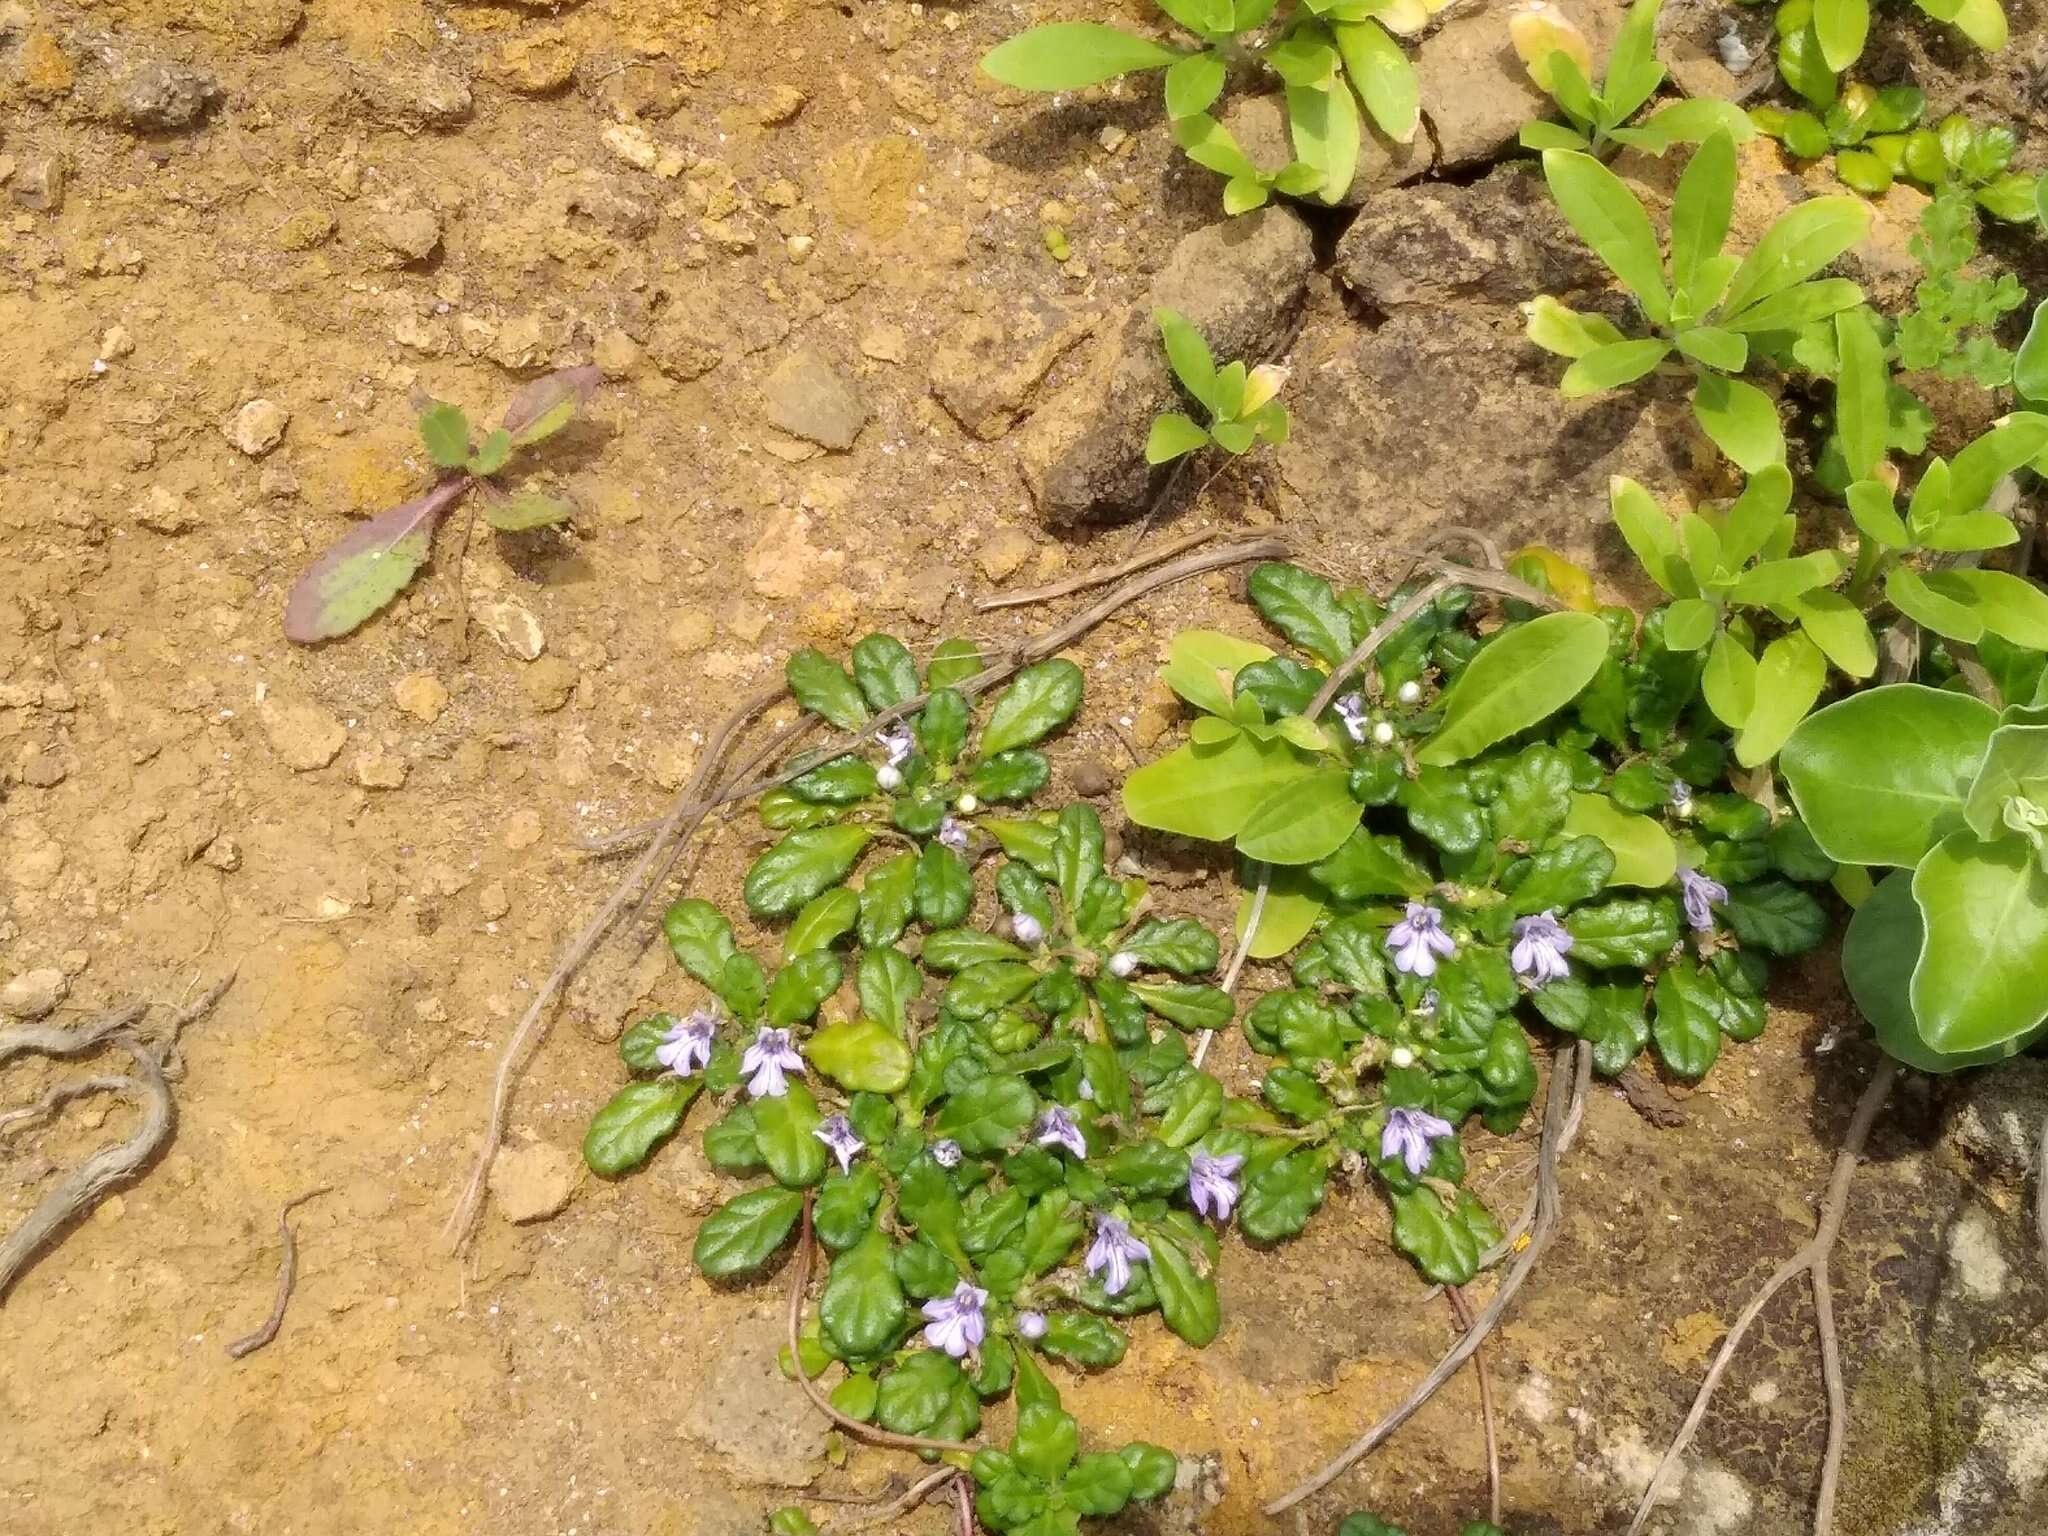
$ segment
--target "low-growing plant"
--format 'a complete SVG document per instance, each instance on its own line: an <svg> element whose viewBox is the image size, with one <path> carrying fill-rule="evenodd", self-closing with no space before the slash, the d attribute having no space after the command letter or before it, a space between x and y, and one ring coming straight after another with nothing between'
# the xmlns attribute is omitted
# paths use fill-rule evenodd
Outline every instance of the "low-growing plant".
<svg viewBox="0 0 2048 1536"><path fill-rule="evenodd" d="M1255 569L1248 590L1264 619L1311 660L1212 631L1182 632L1162 676L1197 712L1185 743L1126 780L1124 808L1136 824L1234 846L1252 886L1237 923L1254 957L1292 953L1293 987L1260 997L1242 1016L1246 1041L1276 1062L1260 1078L1267 1107L1295 1124L1299 1146L1259 1180L1291 1190L1302 1214L1319 1203L1336 1160L1359 1149L1394 1207L1394 1241L1428 1276L1449 1284L1469 1280L1500 1230L1463 1181L1458 1124L1475 1111L1501 1135L1519 1124L1537 1084L1528 1036L1538 1023L1587 1039L1598 1072L1617 1075L1651 1045L1672 1073L1694 1079L1709 1070L1724 1038L1749 1039L1762 1028L1766 955L1801 953L1821 942L1825 913L1803 886L1833 874L1796 822L1726 789L1726 734L1698 706L1700 665L1623 612L1509 613L1500 629L1481 635L1467 594L1447 591L1395 626L1379 603L1287 564ZM1371 671L1324 699L1332 670L1384 628Z"/></svg>
<svg viewBox="0 0 2048 1536"><path fill-rule="evenodd" d="M1191 323L1175 311L1160 308L1154 312L1173 376L1209 418L1206 427L1182 412L1163 412L1153 420L1146 447L1147 462L1157 466L1214 445L1234 457L1242 455L1259 441L1278 446L1286 441L1291 426L1287 409L1276 397L1287 377L1287 369L1269 363L1248 368L1241 359L1219 369L1208 345Z"/></svg>
<svg viewBox="0 0 2048 1536"><path fill-rule="evenodd" d="M1862 200L1848 196L1817 197L1787 210L1742 258L1724 252L1736 181L1734 144L1727 132L1715 131L1697 148L1679 179L1672 207L1669 270L1650 218L1627 184L1593 157L1570 150L1544 151L1545 178L1566 220L1633 296L1656 335L1631 339L1601 314L1576 312L1545 295L1523 306L1531 341L1573 361L1560 386L1572 398L1633 384L1678 354L1694 376L1694 418L1722 452L1752 474L1787 457L1776 401L1742 377L1754 346L1861 303L1862 291L1853 281L1816 275L1867 235L1871 215Z"/></svg>
<svg viewBox="0 0 2048 1536"><path fill-rule="evenodd" d="M1726 130L1737 142L1750 138L1756 129L1733 103L1704 97L1668 104L1633 126L1629 123L1657 91L1667 73L1655 53L1655 36L1661 0L1635 0L1618 34L1598 91L1593 88L1590 44L1575 24L1556 6L1540 2L1514 10L1508 21L1511 40L1532 81L1555 101L1565 122L1531 121L1522 128L1519 142L1528 149L1585 151L1596 155L1614 147L1632 147L1658 156L1675 143L1698 143L1717 130Z"/></svg>
<svg viewBox="0 0 2048 1536"><path fill-rule="evenodd" d="M1833 859L1889 869L1857 909L1844 939L1842 965L1852 996L1890 1054L1921 1071L1944 1072L2000 1060L2048 1036L2048 709L2039 683L2001 709L1964 693L1904 683L1872 689L1819 710L1794 733L1781 760L1786 783L1817 844ZM2048 647L2048 598L2029 586L2027 607L2037 616L2032 648Z"/></svg>
<svg viewBox="0 0 2048 1536"><path fill-rule="evenodd" d="M1164 70L1164 103L1177 141L1191 160L1225 177L1224 208L1234 215L1263 205L1274 191L1336 203L1349 191L1358 162L1366 118L1395 144L1411 142L1419 128L1419 88L1414 67L1392 34L1419 30L1443 0L1299 0L1276 19L1277 0L1160 0L1160 9L1199 41L1195 48L1176 47L1097 23L1056 23L1033 28L996 47L981 62L988 74L1006 85L1041 92L1070 91L1131 73ZM1213 112L1233 67L1248 63L1282 83L1295 160L1271 172L1256 165Z"/></svg>
<svg viewBox="0 0 2048 1536"><path fill-rule="evenodd" d="M600 378L597 368L586 366L548 374L521 388L508 404L499 426L476 439L467 415L456 406L427 397L416 399L420 432L429 458L441 478L425 496L362 522L315 560L290 591L284 621L285 635L298 643L312 643L348 634L394 599L429 558L434 533L443 517L473 490L485 495L485 521L502 531L519 532L559 523L574 513L573 505L536 484L505 493L497 482L519 455L566 427L594 393Z"/></svg>
<svg viewBox="0 0 2048 1536"><path fill-rule="evenodd" d="M1837 101L1841 76L1861 58L1869 36L1872 0L1782 0L1775 11L1775 30L1778 37L1777 63L1780 77L1816 110L1825 110ZM1912 0L1916 7L1932 19L1952 26L1986 53L2003 48L2010 32L2000 0Z"/></svg>
<svg viewBox="0 0 2048 1536"><path fill-rule="evenodd" d="M2009 169L2018 144L2014 130L2003 124L1980 125L1954 113L1935 128L1918 127L1926 106L1924 93L1912 86L1894 85L1876 89L1860 83L1849 86L1822 114L1762 106L1749 113L1755 125L1801 159L1818 159L1833 151L1836 173L1845 184L1869 196L1880 196L1901 179L1932 193L1953 188L1986 214L2006 222L2026 223L2036 219L2036 177Z"/></svg>
<svg viewBox="0 0 2048 1536"><path fill-rule="evenodd" d="M1371 1513L1357 1512L1344 1518L1337 1528L1336 1536L1409 1536L1405 1530ZM1473 1520L1460 1527L1458 1536L1509 1536L1502 1527L1487 1521Z"/></svg>

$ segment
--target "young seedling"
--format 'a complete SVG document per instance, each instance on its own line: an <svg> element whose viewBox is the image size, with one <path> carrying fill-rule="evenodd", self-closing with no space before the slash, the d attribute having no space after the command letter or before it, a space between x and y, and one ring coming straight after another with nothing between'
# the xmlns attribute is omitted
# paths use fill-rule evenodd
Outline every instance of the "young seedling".
<svg viewBox="0 0 2048 1536"><path fill-rule="evenodd" d="M1561 381L1564 395L1575 398L1624 386L1647 376L1677 351L1694 376L1693 413L1701 428L1730 459L1752 474L1787 457L1776 403L1763 390L1738 377L1749 363L1753 339L1795 330L1862 303L1862 289L1847 279L1817 279L1816 274L1866 237L1872 215L1856 196L1826 196L1805 201L1782 215L1741 259L1722 250L1731 221L1736 177L1734 139L1718 129L1698 147L1679 179L1672 209L1669 268L1647 213L1623 180L1589 154L1554 148L1543 153L1545 179L1569 224L1631 292L1657 335L1631 340L1603 316L1572 311L1546 295L1523 306L1530 341L1573 362Z"/></svg>
<svg viewBox="0 0 2048 1536"><path fill-rule="evenodd" d="M1224 208L1233 215L1264 205L1273 191L1338 203L1354 181L1365 125L1360 106L1377 130L1395 143L1410 143L1419 128L1419 88L1414 68L1390 32L1418 31L1446 0L1299 0L1275 23L1277 0L1160 0L1160 9L1199 40L1197 48L1175 47L1096 23L1058 23L1032 28L993 49L981 62L992 78L1016 88L1045 92L1068 91L1138 71L1165 70L1163 99L1177 140L1191 160L1225 177ZM1211 111L1223 94L1231 67L1249 61L1282 83L1295 159L1277 172L1259 168Z"/></svg>
<svg viewBox="0 0 2048 1536"><path fill-rule="evenodd" d="M1915 131L1925 111L1925 93L1907 84L1877 88L1860 83L1849 86L1819 115L1807 110L1758 107L1749 114L1755 128L1780 142L1798 159L1817 160L1833 152L1835 172L1845 185L1872 198L1882 195L1907 170L1908 148L1921 137Z"/></svg>
<svg viewBox="0 0 2048 1536"><path fill-rule="evenodd" d="M1674 143L1697 143L1719 129L1741 143L1756 131L1738 107L1726 101L1702 97L1667 105L1634 126L1626 125L1654 94L1667 73L1655 55L1655 33L1661 0L1636 0L1617 37L1599 91L1591 87L1591 46L1576 25L1555 6L1541 0L1513 12L1508 23L1511 41L1533 82L1554 99L1566 122L1530 121L1521 130L1520 141L1526 149L1582 151L1595 154L1622 145L1660 156Z"/></svg>
<svg viewBox="0 0 2048 1536"><path fill-rule="evenodd" d="M1265 363L1249 369L1241 359L1219 369L1209 348L1192 324L1175 311L1163 308L1155 311L1170 366L1178 382L1203 408L1209 419L1206 428L1182 412L1164 412L1153 421L1146 447L1147 462L1158 466L1213 445L1236 458L1261 441L1277 446L1286 442L1291 423L1287 410L1275 397L1287 379L1288 369Z"/></svg>
<svg viewBox="0 0 2048 1536"><path fill-rule="evenodd" d="M1816 110L1825 110L1834 104L1840 91L1839 77L1862 57L1870 30L1870 0L1783 0L1775 12L1779 73L1786 83ZM1999 0L1914 0L1914 4L1929 17L1952 25L1979 48L1989 53L2003 47L2008 37L2008 24Z"/></svg>
<svg viewBox="0 0 2048 1536"><path fill-rule="evenodd" d="M533 485L505 495L497 485L517 454L534 447L569 424L595 391L600 376L596 367L586 366L551 373L521 388L510 401L499 426L473 441L471 424L461 408L430 398L419 403L419 427L430 459L441 478L424 496L363 522L315 560L291 590L283 623L288 639L308 645L352 632L399 595L430 556L433 535L443 516L474 489L486 494L485 521L503 531L522 531L558 523L573 513L573 505Z"/></svg>

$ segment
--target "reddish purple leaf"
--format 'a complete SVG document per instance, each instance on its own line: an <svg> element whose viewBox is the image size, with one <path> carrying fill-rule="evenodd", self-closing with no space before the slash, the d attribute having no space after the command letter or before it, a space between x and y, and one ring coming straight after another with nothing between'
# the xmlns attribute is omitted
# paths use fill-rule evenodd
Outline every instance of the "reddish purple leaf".
<svg viewBox="0 0 2048 1536"><path fill-rule="evenodd" d="M400 593L429 557L433 532L439 519L474 483L464 475L442 481L422 497L363 522L319 556L290 590L283 624L288 639L305 645L337 637L358 627Z"/></svg>
<svg viewBox="0 0 2048 1536"><path fill-rule="evenodd" d="M600 370L591 364L550 373L522 387L508 404L501 425L512 435L515 446L526 446L561 430L589 400L601 381Z"/></svg>

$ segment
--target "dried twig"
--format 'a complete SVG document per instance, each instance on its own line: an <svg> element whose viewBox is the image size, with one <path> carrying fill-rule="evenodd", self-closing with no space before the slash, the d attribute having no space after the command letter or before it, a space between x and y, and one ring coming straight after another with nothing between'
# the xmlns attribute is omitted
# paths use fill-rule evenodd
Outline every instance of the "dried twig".
<svg viewBox="0 0 2048 1536"><path fill-rule="evenodd" d="M1332 672L1304 713L1309 720L1318 720L1336 697L1352 674L1365 664L1384 643L1456 583L1449 575L1439 574L1426 583L1385 617Z"/></svg>
<svg viewBox="0 0 2048 1536"><path fill-rule="evenodd" d="M1255 888L1244 931L1238 935L1222 984L1222 990L1228 995L1233 995L1253 937L1261 921L1271 882L1271 868L1262 864L1259 882ZM1193 1065L1199 1070L1216 1031L1204 1028L1199 1037L1192 1058Z"/></svg>
<svg viewBox="0 0 2048 1536"><path fill-rule="evenodd" d="M1735 1320L1707 1373L1690 1410L1646 1490L1628 1530L1628 1536L1639 1536L1706 1414L1710 1401L1744 1336L1778 1290L1801 1273L1811 1274L1830 1410L1830 1422L1814 1521L1814 1536L1829 1536L1846 1424L1846 1408L1827 1266L1843 1221L1849 1187L1876 1116L1888 1096L1897 1071L1890 1058L1884 1060L1855 1107L1812 1238L1774 1272Z"/></svg>
<svg viewBox="0 0 2048 1536"><path fill-rule="evenodd" d="M97 1150L64 1176L0 1246L0 1301L4 1299L18 1275L49 1240L75 1218L91 1211L109 1191L138 1172L155 1155L174 1123L174 1100L154 1051L130 1035L122 1034L112 1040L133 1058L137 1072L125 1085L145 1094L143 1122L126 1142Z"/></svg>
<svg viewBox="0 0 2048 1536"><path fill-rule="evenodd" d="M500 1055L483 1140L467 1187L447 1227L452 1252L461 1250L472 1232L481 1207L490 1168L500 1144L513 1081L528 1051L543 1037L550 1008L568 982L658 870L673 843L689 835L711 807L703 796L729 741L743 725L784 696L786 689L779 685L753 696L738 706L715 731L677 805L638 860L595 915L568 944L552 973L535 995Z"/></svg>
<svg viewBox="0 0 2048 1536"><path fill-rule="evenodd" d="M34 1105L0 1114L0 1135L10 1134L15 1129L38 1123L54 1114L56 1110L72 1100L100 1092L122 1092L134 1086L134 1079L124 1075L108 1075L59 1083Z"/></svg>
<svg viewBox="0 0 2048 1536"><path fill-rule="evenodd" d="M815 1244L812 1215L813 1191L806 1189L803 1198L800 1235L793 1266L786 1319L787 1339L796 1378L814 1405L841 1430L871 1444L918 1451L973 1453L977 1447L963 1442L895 1433L853 1418L838 1411L803 1366L800 1334L801 1322Z"/></svg>
<svg viewBox="0 0 2048 1536"><path fill-rule="evenodd" d="M970 1489L965 1475L956 1474L953 1486L956 1497L961 1536L978 1536L978 1526L976 1521Z"/></svg>
<svg viewBox="0 0 2048 1536"><path fill-rule="evenodd" d="M44 1024L23 1024L0 1029L0 1064L29 1052L61 1058L79 1055L95 1048L119 1031L131 1028L143 1018L149 1006L148 1002L138 1002L122 1008L105 1011L70 1027Z"/></svg>
<svg viewBox="0 0 2048 1536"><path fill-rule="evenodd" d="M1497 1526L1501 1519L1501 1467L1494 1401L1485 1352L1474 1348L1473 1361L1478 1378L1486 1451L1489 1494L1489 1521ZM1473 1325L1473 1316L1461 1289L1453 1286L1445 1289L1452 1311L1460 1327L1469 1332Z"/></svg>
<svg viewBox="0 0 2048 1536"><path fill-rule="evenodd" d="M1556 1166L1570 1127L1581 1112L1590 1077L1591 1051L1580 1041L1561 1048L1554 1059L1541 1139L1536 1211L1528 1242L1486 1308L1404 1402L1305 1481L1264 1506L1264 1514L1275 1517L1324 1488L1389 1437L1448 1381L1499 1322L1507 1307L1546 1248L1562 1212Z"/></svg>
<svg viewBox="0 0 2048 1536"><path fill-rule="evenodd" d="M903 1493L873 1513L862 1518L847 1528L849 1532L859 1532L882 1525L899 1517L922 1503L943 1486L960 1475L956 1468L946 1465L913 1484Z"/></svg>
<svg viewBox="0 0 2048 1536"><path fill-rule="evenodd" d="M974 604L977 611L988 611L1045 602L1104 585L1198 547L1216 537L1217 529L1198 531L1135 555L1112 566L1079 574L1039 588L982 599Z"/></svg>
<svg viewBox="0 0 2048 1536"><path fill-rule="evenodd" d="M331 1190L332 1186L321 1186L296 1196L281 1207L278 1222L281 1256L273 1306L264 1323L253 1332L226 1345L230 1358L239 1359L272 1342L280 1329L294 1283L296 1267L296 1245L287 1218L296 1207Z"/></svg>

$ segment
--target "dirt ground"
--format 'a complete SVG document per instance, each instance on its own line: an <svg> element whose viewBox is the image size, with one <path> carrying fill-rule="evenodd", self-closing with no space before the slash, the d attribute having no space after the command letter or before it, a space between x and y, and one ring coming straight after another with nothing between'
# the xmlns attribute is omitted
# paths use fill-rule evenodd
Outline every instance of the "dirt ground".
<svg viewBox="0 0 2048 1536"><path fill-rule="evenodd" d="M822 1426L775 1369L781 1286L715 1289L690 1272L688 1242L722 1186L687 1137L618 1185L582 1177L557 1215L515 1227L493 1207L467 1260L443 1236L478 1145L496 1053L555 954L620 872L575 844L659 814L710 726L800 643L842 647L868 629L1012 639L1062 614L975 614L972 598L1128 554L1132 532L1043 532L1003 432L1096 316L1138 299L1178 238L1214 218L1215 182L1181 162L1135 90L1034 106L975 78L973 58L1027 20L1024 6L631 0L473 5L412 0L0 1L0 975L56 966L70 978L60 1020L135 998L171 1006L231 971L234 988L188 1035L169 1151L33 1267L0 1306L0 1530L15 1533L614 1533L737 1536L804 1492L875 1491L903 1466L886 1452L830 1457ZM1566 1173L1567 1223L1490 1354L1502 1401L1507 1523L1516 1534L1618 1532L1746 1288L1800 1242L1870 1057L1823 956L1791 981L1764 1039L1733 1051L1667 1130L1602 1089ZM1475 1385L1457 1381L1379 1456L1284 1523L1256 1511L1402 1396L1448 1341L1450 1319L1388 1247L1380 1204L1353 1189L1286 1249L1225 1244L1223 1338L1198 1354L1150 1323L1121 1368L1060 1383L1085 1426L1183 1452L1187 1486L1123 1530L1328 1532L1344 1509L1373 1506L1429 1536L1484 1508ZM2010 1478L2012 1531L2048 1508L2046 1290L2018 1195L1952 1136L1955 1090L1902 1087L1857 1194L1836 1271L1854 1407L1841 1531L1962 1533L1959 1465ZM308 651L281 638L282 594L310 557L358 518L414 495L428 476L406 401L415 386L486 412L541 369L596 359L608 377L597 410L548 462L583 511L567 533L474 537L353 638ZM1808 1323L1788 1299L1730 1380L1662 1530L1687 1536L1769 1536L1806 1529L1823 1412ZM1303 469L1295 459L1218 479L1165 528L1278 529L1308 562L1351 579L1386 577L1404 535L1453 511L1515 539L1534 524L1595 527L1599 503L1550 481L1525 505L1492 505L1485 484L1382 499ZM579 989L517 1091L511 1165L544 1185L620 1076L611 1042L637 1008L678 995L664 956L625 952ZM1221 575L1112 621L1082 649L1091 697L1058 757L1125 768L1167 728L1150 676L1176 626L1252 624ZM0 1225L12 1226L66 1165L133 1128L135 1110L102 1097L0 1145ZM1050 315L966 431L931 391L952 347ZM239 1362L224 1349L271 1305L279 1205L325 1184L296 1214L300 1281L277 1342ZM761 836L746 816L717 827L692 888L728 901ZM1499 1210L1518 1208L1534 1155L1528 1136L1481 1144L1479 1184ZM1473 462L1501 453L1496 420L1460 444L1457 401L1433 397L1432 451ZM1361 316L1322 272L1307 302L1326 359ZM29 1102L64 1074L32 1063L0 1076L0 1105ZM1194 880L1173 898L1221 919L1222 886ZM274 445L248 432L252 400L289 416ZM1516 346L1507 310L1476 322L1503 357Z"/></svg>

